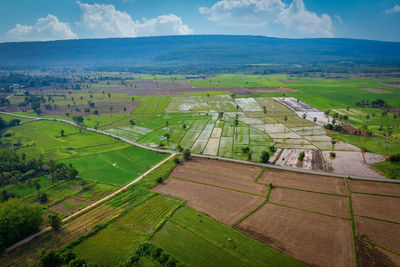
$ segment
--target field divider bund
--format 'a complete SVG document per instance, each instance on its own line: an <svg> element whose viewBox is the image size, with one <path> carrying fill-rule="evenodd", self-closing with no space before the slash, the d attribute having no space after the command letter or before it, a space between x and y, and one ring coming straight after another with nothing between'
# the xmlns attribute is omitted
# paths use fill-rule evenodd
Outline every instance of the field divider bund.
<svg viewBox="0 0 400 267"><path fill-rule="evenodd" d="M140 176L126 185L122 187L116 191L93 203L86 207L71 215L67 217L62 220L63 224L67 223L68 222L72 219L80 216L86 212L91 210L110 198L114 197L124 191L132 185L138 182L154 170L175 156L177 154L171 154L171 155L155 165ZM8 252L26 243L27 243L36 237L50 230L51 228L52 227L47 227L45 228L39 232L32 235L24 239L5 249L5 252Z"/></svg>
<svg viewBox="0 0 400 267"><path fill-rule="evenodd" d="M372 245L387 251L394 254L398 256L400 256L400 252L398 252L394 250L387 248L384 246L377 243L373 241L368 239L361 236L357 236L357 238L362 240Z"/></svg>
<svg viewBox="0 0 400 267"><path fill-rule="evenodd" d="M246 194L264 198L265 196L263 195L249 192L236 189L226 187L217 185L210 184L202 182L192 180L184 178L173 176L168 177L171 178L184 181L190 182L203 185L219 188L221 189L233 191Z"/></svg>
<svg viewBox="0 0 400 267"><path fill-rule="evenodd" d="M146 240L150 241L150 240L162 227L169 219L174 213L186 204L186 201L180 200L180 204L173 210L159 223L155 226L153 231L148 236Z"/></svg>
<svg viewBox="0 0 400 267"><path fill-rule="evenodd" d="M400 225L400 222L388 220L387 219L383 219L369 216L358 214L354 214L354 216L356 216L360 217L374 220L379 221L395 224Z"/></svg>
<svg viewBox="0 0 400 267"><path fill-rule="evenodd" d="M321 192L309 190L296 188L289 187L283 186L275 185L272 187L277 188L287 189L289 190L300 191L304 192L320 194L327 195L342 197L348 197L347 195L343 195L332 193ZM257 182L257 184L259 184L267 186L270 184L266 184Z"/></svg>
<svg viewBox="0 0 400 267"><path fill-rule="evenodd" d="M250 216L256 212L262 207L269 202L266 200L257 207L253 210L246 214L238 220L238 221L231 225L232 228L234 228Z"/></svg>
<svg viewBox="0 0 400 267"><path fill-rule="evenodd" d="M355 266L358 267L358 255L357 251L358 251L357 247L356 234L354 218L353 210L352 205L352 201L347 177L344 180L346 188L348 193L349 209L351 222L352 234L353 244L354 254Z"/></svg>
<svg viewBox="0 0 400 267"><path fill-rule="evenodd" d="M396 198L400 198L400 196L390 195L377 194L373 193L361 192L354 191L350 191L350 193L354 194L369 195L373 196L386 197Z"/></svg>
<svg viewBox="0 0 400 267"><path fill-rule="evenodd" d="M322 212L309 210L307 209L296 207L291 206L274 202L268 201L268 204L276 205L279 206L294 209L306 212L308 212L325 216L331 217L348 221L351 221L351 219L335 215L327 214Z"/></svg>
<svg viewBox="0 0 400 267"><path fill-rule="evenodd" d="M255 178L253 181L254 183L258 183L257 181L259 179L260 179L264 172L266 168L264 167L263 167L260 172ZM260 184L261 184L263 183L259 183Z"/></svg>

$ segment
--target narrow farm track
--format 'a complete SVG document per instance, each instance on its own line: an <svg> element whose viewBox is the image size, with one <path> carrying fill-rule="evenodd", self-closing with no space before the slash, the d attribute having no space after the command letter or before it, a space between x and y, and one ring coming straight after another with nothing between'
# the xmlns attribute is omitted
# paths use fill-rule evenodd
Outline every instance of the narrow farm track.
<svg viewBox="0 0 400 267"><path fill-rule="evenodd" d="M111 194L101 199L81 210L63 219L64 224L65 223L78 216L83 214L105 201L113 197L139 181L145 176L174 156L181 153L175 151L153 148L114 134L91 128L87 127L82 127L86 130L109 136L121 140L130 144L144 149L162 153L170 153L171 155L151 168L139 177ZM265 167L281 170L291 171L309 174L323 175L328 176L346 178L350 178L362 180L391 182L400 183L400 180L395 180L383 178L377 178L367 177L329 173L320 171L305 170L283 166L277 166L269 164L260 163L214 156L196 154L192 154L192 156L201 158L221 160L231 162L256 166ZM56 121L66 123L76 127L81 128L81 126L73 122L67 120L54 118L43 118L27 116L0 111L0 114L10 115L11 116L36 120L41 120ZM9 252L18 247L49 231L51 227L47 227L42 230L22 240L7 248L4 252Z"/></svg>

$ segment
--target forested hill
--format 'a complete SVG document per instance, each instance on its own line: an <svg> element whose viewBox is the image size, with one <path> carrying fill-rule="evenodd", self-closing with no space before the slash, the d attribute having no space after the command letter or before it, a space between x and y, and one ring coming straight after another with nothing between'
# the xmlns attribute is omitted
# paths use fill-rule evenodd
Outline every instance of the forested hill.
<svg viewBox="0 0 400 267"><path fill-rule="evenodd" d="M400 43L350 39L286 39L257 36L191 35L193 36L177 36L130 38L90 39L36 42L0 43L0 67L16 67L77 66L81 67L100 66L154 66L207 65L264 64L321 64L344 63L391 64L400 65Z"/></svg>

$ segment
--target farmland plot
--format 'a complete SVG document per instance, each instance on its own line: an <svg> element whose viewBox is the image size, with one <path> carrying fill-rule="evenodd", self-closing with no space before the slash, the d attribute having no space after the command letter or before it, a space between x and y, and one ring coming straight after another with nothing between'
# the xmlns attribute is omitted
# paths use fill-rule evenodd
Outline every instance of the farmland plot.
<svg viewBox="0 0 400 267"><path fill-rule="evenodd" d="M323 164L323 159L319 150L311 150L289 149L284 149L279 158L275 163L276 165L281 166L285 166L301 168L309 170L316 170L321 171L324 169ZM302 162L297 158L299 158L300 152L304 152L305 156Z"/></svg>
<svg viewBox="0 0 400 267"><path fill-rule="evenodd" d="M220 142L220 138L210 138L208 141L208 142L204 151L204 154L215 156L218 154L218 150Z"/></svg>
<svg viewBox="0 0 400 267"><path fill-rule="evenodd" d="M350 221L308 212L270 204L266 204L238 225L237 229L259 240L267 243L273 247L283 250L289 255L301 260L309 264L325 266L350 266L354 264L353 246L351 225Z"/></svg>
<svg viewBox="0 0 400 267"><path fill-rule="evenodd" d="M186 205L202 212L228 225L230 225L258 206L264 201L264 197L261 197L252 195L205 185L172 178L168 178L164 183L153 188L154 191L187 200Z"/></svg>
<svg viewBox="0 0 400 267"><path fill-rule="evenodd" d="M254 98L238 98L234 100L240 107L243 111L248 112L261 112L263 111L259 104L256 102Z"/></svg>
<svg viewBox="0 0 400 267"><path fill-rule="evenodd" d="M182 203L179 200L165 196L160 195L156 195L147 200L143 203L125 214L117 221L117 224L126 228L132 230L144 233L149 233L153 232L156 227L162 220L176 209Z"/></svg>
<svg viewBox="0 0 400 267"><path fill-rule="evenodd" d="M374 170L365 163L363 156L361 152L339 151L335 151L336 155L336 158L331 158L329 151L323 151L323 155L325 162L328 171L336 173L346 174L358 176L373 177L384 177Z"/></svg>
<svg viewBox="0 0 400 267"><path fill-rule="evenodd" d="M183 148L191 148L196 141L201 132L200 130L189 130L183 138L180 144Z"/></svg>
<svg viewBox="0 0 400 267"><path fill-rule="evenodd" d="M232 157L233 153L233 138L231 137L221 137L219 146L219 150L218 154L219 156L228 157Z"/></svg>

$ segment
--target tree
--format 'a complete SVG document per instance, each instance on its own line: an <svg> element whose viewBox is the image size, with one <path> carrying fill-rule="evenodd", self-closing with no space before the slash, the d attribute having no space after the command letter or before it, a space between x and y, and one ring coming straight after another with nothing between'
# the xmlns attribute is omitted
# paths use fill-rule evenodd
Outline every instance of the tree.
<svg viewBox="0 0 400 267"><path fill-rule="evenodd" d="M43 224L42 213L42 209L38 206L24 203L22 200L15 198L11 198L5 202L0 204L0 252L4 250L4 248L25 237L39 230L39 227Z"/></svg>
<svg viewBox="0 0 400 267"><path fill-rule="evenodd" d="M265 115L267 114L267 110L266 106L261 107L263 108L263 111Z"/></svg>
<svg viewBox="0 0 400 267"><path fill-rule="evenodd" d="M313 121L316 125L317 119L317 117L314 117L313 120ZM314 127L312 127L312 134L313 136Z"/></svg>
<svg viewBox="0 0 400 267"><path fill-rule="evenodd" d="M127 111L127 107L125 105L123 108L124 113L125 112Z"/></svg>
<svg viewBox="0 0 400 267"><path fill-rule="evenodd" d="M49 215L48 221L50 227L51 226L54 231L55 229L55 231L60 229L62 225L62 221L58 214L51 214L53 215Z"/></svg>
<svg viewBox="0 0 400 267"><path fill-rule="evenodd" d="M130 122L129 120L130 125L135 125L137 123L133 122L135 121L131 119Z"/></svg>
<svg viewBox="0 0 400 267"><path fill-rule="evenodd" d="M48 201L48 197L46 193L42 193L40 197L40 203L47 203Z"/></svg>
<svg viewBox="0 0 400 267"><path fill-rule="evenodd" d="M60 132L60 133L63 138L64 134L64 129L61 129Z"/></svg>
<svg viewBox="0 0 400 267"><path fill-rule="evenodd" d="M189 160L191 155L191 151L189 149L185 149L183 152L183 157L185 160Z"/></svg>
<svg viewBox="0 0 400 267"><path fill-rule="evenodd" d="M302 162L304 160L305 156L305 152L303 151L302 150L299 154L298 160Z"/></svg>
<svg viewBox="0 0 400 267"><path fill-rule="evenodd" d="M334 149L334 146L337 142L337 140L335 139L331 139L332 149L332 153Z"/></svg>
<svg viewBox="0 0 400 267"><path fill-rule="evenodd" d="M98 110L94 110L93 114L96 115L100 114L99 113L99 111Z"/></svg>
<svg viewBox="0 0 400 267"><path fill-rule="evenodd" d="M31 182L33 187L37 190L38 198L39 200L40 196L40 189L41 187L40 182L40 178L33 178Z"/></svg>
<svg viewBox="0 0 400 267"><path fill-rule="evenodd" d="M266 151L262 151L261 160L262 163L268 163L270 158L270 156L268 152Z"/></svg>
<svg viewBox="0 0 400 267"><path fill-rule="evenodd" d="M84 116L73 116L73 120L79 127L80 125L79 130L80 134L81 133L83 125L84 118L82 117Z"/></svg>

